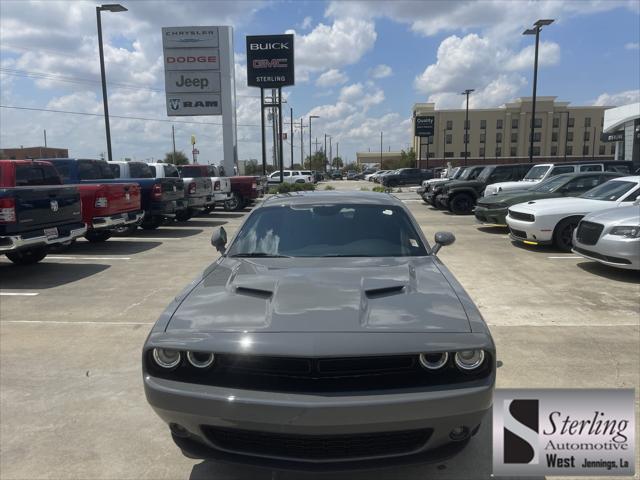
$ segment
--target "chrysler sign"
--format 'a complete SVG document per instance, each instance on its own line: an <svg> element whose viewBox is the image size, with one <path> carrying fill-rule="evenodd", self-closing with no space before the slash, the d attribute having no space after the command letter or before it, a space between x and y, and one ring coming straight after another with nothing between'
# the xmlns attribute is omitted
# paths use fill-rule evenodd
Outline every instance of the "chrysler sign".
<svg viewBox="0 0 640 480"><path fill-rule="evenodd" d="M277 88L295 84L294 57L294 35L290 34L270 35L246 36L247 76L249 86L265 88Z"/></svg>
<svg viewBox="0 0 640 480"><path fill-rule="evenodd" d="M420 137L429 137L434 135L434 116L415 116L415 136Z"/></svg>

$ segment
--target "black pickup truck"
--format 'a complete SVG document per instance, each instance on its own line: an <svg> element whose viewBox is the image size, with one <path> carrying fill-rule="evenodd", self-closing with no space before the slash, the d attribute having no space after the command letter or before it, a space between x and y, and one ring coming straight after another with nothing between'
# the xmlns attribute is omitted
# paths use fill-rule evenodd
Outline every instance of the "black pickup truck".
<svg viewBox="0 0 640 480"><path fill-rule="evenodd" d="M384 187L395 187L403 185L421 185L424 180L428 180L434 178L434 172L430 169L425 170L416 168L402 168L393 173L388 174L381 177L381 182Z"/></svg>
<svg viewBox="0 0 640 480"><path fill-rule="evenodd" d="M63 186L57 171L50 163L41 161L11 160L0 160L0 253L4 254L14 263L21 265L37 263L46 257L49 246L68 243L85 234L86 226L82 219L81 198L78 187Z"/></svg>

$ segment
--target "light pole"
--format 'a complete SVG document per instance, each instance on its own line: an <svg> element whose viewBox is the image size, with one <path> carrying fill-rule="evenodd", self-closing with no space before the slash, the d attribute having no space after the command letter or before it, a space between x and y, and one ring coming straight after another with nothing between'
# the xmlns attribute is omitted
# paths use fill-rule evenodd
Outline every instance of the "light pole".
<svg viewBox="0 0 640 480"><path fill-rule="evenodd" d="M293 113L293 109L294 108L290 107L290 145L291 163L291 167L290 167L293 171L294 157L294 144L293 146L294 138L294 130Z"/></svg>
<svg viewBox="0 0 640 480"><path fill-rule="evenodd" d="M312 116L309 116L309 162L309 169L311 169L312 149L312 137L311 124L311 120L315 118L319 118L321 117L314 115L310 115Z"/></svg>
<svg viewBox="0 0 640 480"><path fill-rule="evenodd" d="M537 83L539 37L540 31L543 26L550 25L555 20L551 19L542 19L534 22L534 28L528 29L523 32L523 35L535 35L536 37L535 45L534 68L533 90L532 107L531 127L530 132L531 137L530 141L529 162L533 163L534 130L535 124L535 111L536 105Z"/></svg>
<svg viewBox="0 0 640 480"><path fill-rule="evenodd" d="M381 132L380 135L380 165L382 169L382 160L383 142L383 132Z"/></svg>
<svg viewBox="0 0 640 480"><path fill-rule="evenodd" d="M465 126L465 136L464 140L465 148L465 154L464 165L467 166L468 148L468 133L469 121L468 117L469 109L469 94L475 90L473 89L467 89L460 94L466 95L466 103Z"/></svg>
<svg viewBox="0 0 640 480"><path fill-rule="evenodd" d="M101 77L105 124L107 147L107 156L108 161L112 161L112 154L110 128L109 119L107 93L103 47L101 19L101 11L120 12L128 11L125 7L119 4L108 4L100 6L96 6L97 25L99 49L99 58L101 70Z"/></svg>

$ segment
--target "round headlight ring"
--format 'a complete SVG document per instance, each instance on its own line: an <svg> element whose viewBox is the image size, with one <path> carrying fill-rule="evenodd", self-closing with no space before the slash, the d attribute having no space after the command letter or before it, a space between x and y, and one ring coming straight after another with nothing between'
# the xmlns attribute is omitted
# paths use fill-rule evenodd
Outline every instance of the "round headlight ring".
<svg viewBox="0 0 640 480"><path fill-rule="evenodd" d="M485 356L484 350L479 350L468 350L456 352L455 357L455 362L457 367L462 370L467 371L475 370L483 364ZM471 355L468 359L464 359L464 356L469 355L467 354L471 353Z"/></svg>
<svg viewBox="0 0 640 480"><path fill-rule="evenodd" d="M443 367L448 363L449 356L448 352L437 352L435 353L423 353L419 355L419 361L422 367L429 370L437 370ZM439 357L435 362L427 357L439 355Z"/></svg>
<svg viewBox="0 0 640 480"><path fill-rule="evenodd" d="M203 369L210 367L214 363L215 357L214 353L202 352L197 352L187 351L187 359L190 365L196 368Z"/></svg>
<svg viewBox="0 0 640 480"><path fill-rule="evenodd" d="M167 369L172 369L178 366L180 362L182 357L180 351L171 349L158 348L154 348L152 353L155 363L162 368Z"/></svg>

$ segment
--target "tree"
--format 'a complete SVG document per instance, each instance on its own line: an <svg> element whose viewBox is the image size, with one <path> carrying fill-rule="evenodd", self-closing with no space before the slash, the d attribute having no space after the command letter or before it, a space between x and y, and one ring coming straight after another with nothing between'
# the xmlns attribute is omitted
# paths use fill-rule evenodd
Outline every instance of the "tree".
<svg viewBox="0 0 640 480"><path fill-rule="evenodd" d="M401 168L414 168L416 165L416 159L415 152L412 147L407 151L401 149L400 159L386 159L382 161L381 169L388 170L395 170Z"/></svg>
<svg viewBox="0 0 640 480"><path fill-rule="evenodd" d="M355 171L359 171L360 169L358 165L354 162L350 162L352 163L346 163L348 164L344 165L344 170L350 171L349 170Z"/></svg>
<svg viewBox="0 0 640 480"><path fill-rule="evenodd" d="M176 165L184 165L189 164L188 158L183 151L175 151L175 159L173 151L165 153L164 162Z"/></svg>
<svg viewBox="0 0 640 480"><path fill-rule="evenodd" d="M311 157L307 156L304 162L305 169L319 171L324 171L326 162L326 157L323 152L317 151L319 152L314 153Z"/></svg>
<svg viewBox="0 0 640 480"><path fill-rule="evenodd" d="M261 174L262 170L261 166L259 167L257 160L251 159L253 160L248 160L245 164L245 175L252 175Z"/></svg>
<svg viewBox="0 0 640 480"><path fill-rule="evenodd" d="M332 164L334 168L339 169L343 167L344 163L341 157L334 157L332 161Z"/></svg>

